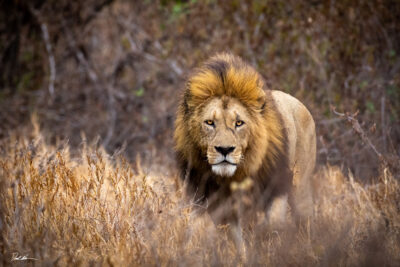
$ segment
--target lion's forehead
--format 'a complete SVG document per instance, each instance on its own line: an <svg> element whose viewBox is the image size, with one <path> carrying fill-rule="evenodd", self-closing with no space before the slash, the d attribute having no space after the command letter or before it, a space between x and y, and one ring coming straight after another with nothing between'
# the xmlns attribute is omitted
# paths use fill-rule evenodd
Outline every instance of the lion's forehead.
<svg viewBox="0 0 400 267"><path fill-rule="evenodd" d="M238 119L243 120L248 120L250 116L245 106L244 106L237 100L233 98L223 97L219 97L217 98L213 98L210 102L206 104L203 110L202 119L222 120L223 119L233 121Z"/></svg>

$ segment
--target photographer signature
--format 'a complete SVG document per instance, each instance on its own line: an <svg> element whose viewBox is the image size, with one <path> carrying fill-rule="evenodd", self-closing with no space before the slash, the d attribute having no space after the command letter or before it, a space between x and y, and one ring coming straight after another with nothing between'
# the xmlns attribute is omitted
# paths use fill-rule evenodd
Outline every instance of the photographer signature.
<svg viewBox="0 0 400 267"><path fill-rule="evenodd" d="M17 252L16 252L12 253L12 255L11 262L16 261L24 261L31 260L35 261L39 259L29 257L26 255L19 255L19 253Z"/></svg>

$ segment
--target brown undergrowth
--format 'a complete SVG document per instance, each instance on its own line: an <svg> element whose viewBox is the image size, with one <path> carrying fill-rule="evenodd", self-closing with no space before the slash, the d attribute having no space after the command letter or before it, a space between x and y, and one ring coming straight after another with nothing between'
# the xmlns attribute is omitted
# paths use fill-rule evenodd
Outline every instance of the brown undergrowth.
<svg viewBox="0 0 400 267"><path fill-rule="evenodd" d="M244 262L240 262L234 245L227 236L227 225L215 227L207 215L198 215L196 204L184 199L181 184L176 176L142 170L140 161L132 165L122 157L109 155L99 147L83 142L80 153L70 153L67 143L53 146L47 144L37 128L29 139L13 134L1 141L0 168L0 199L1 259L3 265L15 264L52 265L155 265L169 266L216 265L232 266L241 263L245 265L291 266L320 265L372 265L383 264L396 266L400 265L400 186L388 169L383 167L380 175L374 184L364 185L355 181L352 176L345 177L339 168L330 166L321 167L314 176L315 194L315 217L298 229L289 224L279 229L270 229L262 218L251 230L245 231L246 249L247 256Z"/></svg>

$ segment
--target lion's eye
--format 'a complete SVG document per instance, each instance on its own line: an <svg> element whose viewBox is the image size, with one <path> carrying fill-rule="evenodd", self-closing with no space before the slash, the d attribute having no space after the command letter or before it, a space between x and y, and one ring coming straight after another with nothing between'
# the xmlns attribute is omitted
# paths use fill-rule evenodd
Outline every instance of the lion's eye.
<svg viewBox="0 0 400 267"><path fill-rule="evenodd" d="M237 120L239 121L236 121L235 126L238 127L242 126L244 123L245 122L241 120Z"/></svg>
<svg viewBox="0 0 400 267"><path fill-rule="evenodd" d="M205 123L210 126L214 126L214 121L210 120L206 120Z"/></svg>

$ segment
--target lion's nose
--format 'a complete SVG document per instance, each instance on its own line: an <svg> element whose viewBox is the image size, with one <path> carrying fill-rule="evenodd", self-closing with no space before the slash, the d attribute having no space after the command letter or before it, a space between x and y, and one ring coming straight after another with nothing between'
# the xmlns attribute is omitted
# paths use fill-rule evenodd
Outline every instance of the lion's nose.
<svg viewBox="0 0 400 267"><path fill-rule="evenodd" d="M234 151L235 149L235 147L223 147L217 146L215 147L216 151L217 151L223 155L225 156L230 153Z"/></svg>

